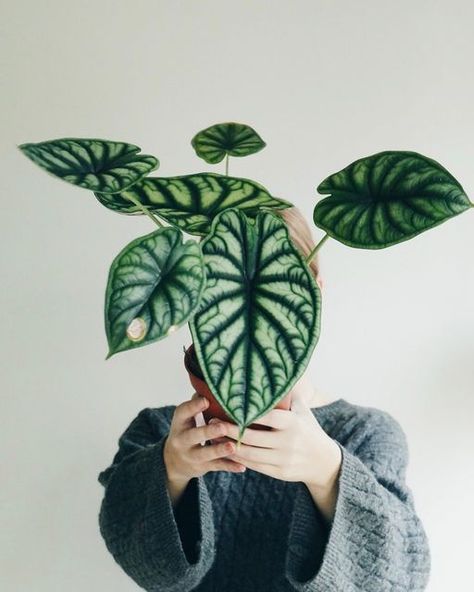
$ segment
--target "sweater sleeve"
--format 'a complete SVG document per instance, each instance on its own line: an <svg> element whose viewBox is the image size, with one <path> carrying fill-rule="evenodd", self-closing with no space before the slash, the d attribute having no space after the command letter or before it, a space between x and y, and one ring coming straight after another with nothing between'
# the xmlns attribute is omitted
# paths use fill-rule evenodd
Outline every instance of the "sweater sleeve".
<svg viewBox="0 0 474 592"><path fill-rule="evenodd" d="M121 568L141 587L149 592L185 592L194 589L201 581L212 565L215 555L214 519L212 505L203 477L191 479L176 508L173 507L167 487L167 474L163 454L163 449L169 430L162 414L164 408L153 409L147 408L141 411L119 438L117 451L110 466L99 473L98 480L105 489L99 513L99 528L107 548Z"/></svg>
<svg viewBox="0 0 474 592"><path fill-rule="evenodd" d="M334 516L330 524L325 523L305 483L299 483L290 530L285 567L287 578L296 590L304 592L419 592L426 589L431 566L431 560L427 537L421 522L416 513L412 493L405 483L408 454L406 437L399 423L388 413L379 410L362 428L362 436L353 438L354 444L344 446L338 441L342 454L342 461L338 479L338 492Z"/></svg>

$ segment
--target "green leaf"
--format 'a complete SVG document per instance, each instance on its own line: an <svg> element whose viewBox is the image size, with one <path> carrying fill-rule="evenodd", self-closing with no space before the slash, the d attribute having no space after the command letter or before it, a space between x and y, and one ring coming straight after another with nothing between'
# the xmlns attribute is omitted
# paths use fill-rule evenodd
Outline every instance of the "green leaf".
<svg viewBox="0 0 474 592"><path fill-rule="evenodd" d="M205 283L205 273L202 254L198 243L192 239L182 243L182 233L174 228L166 227L134 240L125 247L114 260L110 268L105 299L105 325L109 348L107 359L118 352L146 345L165 337L185 323L198 307Z"/></svg>
<svg viewBox="0 0 474 592"><path fill-rule="evenodd" d="M232 122L226 122L213 125L199 132L192 138L191 143L197 155L208 163L215 164L221 162L226 155L241 157L256 153L264 148L266 144L253 128L244 124Z"/></svg>
<svg viewBox="0 0 474 592"><path fill-rule="evenodd" d="M210 234L200 243L204 258L207 279L200 306L189 324L198 360L209 387L224 410L241 428L241 434L247 426L273 408L288 392L306 368L320 332L321 294L318 286L303 257L290 238L286 224L279 216L271 212L260 212L252 225L243 212L235 209L227 209L214 219Z"/></svg>
<svg viewBox="0 0 474 592"><path fill-rule="evenodd" d="M131 196L171 224L192 235L204 235L208 233L213 218L220 212L230 207L242 209L248 216L254 216L263 208L274 208L281 209L291 207L291 202L271 196L262 185L252 180L211 173L200 173L173 177L147 177L126 191L118 194L110 195L95 193L97 199L104 205L112 210L127 214L142 214L141 209L129 200Z"/></svg>
<svg viewBox="0 0 474 592"><path fill-rule="evenodd" d="M436 161L415 152L405 151L384 151L355 161L340 171L326 178L316 189L320 194L332 194L316 204L313 215L314 223L332 237L351 247L369 249L380 249L405 241L463 212L473 205L456 179Z"/></svg>
<svg viewBox="0 0 474 592"><path fill-rule="evenodd" d="M64 138L38 143L27 143L17 146L21 151L34 162L49 173L70 183L90 190L106 193L114 193L124 190L158 167L158 160L153 156L142 154L137 154L141 149L133 144L97 139L75 138Z"/></svg>

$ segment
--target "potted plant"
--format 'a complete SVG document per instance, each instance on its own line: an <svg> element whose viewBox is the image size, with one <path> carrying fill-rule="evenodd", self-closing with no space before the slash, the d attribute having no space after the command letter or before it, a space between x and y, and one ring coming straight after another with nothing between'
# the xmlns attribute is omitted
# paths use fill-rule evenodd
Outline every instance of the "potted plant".
<svg viewBox="0 0 474 592"><path fill-rule="evenodd" d="M111 263L105 295L104 318L109 351L107 357L163 339L187 321L194 341L185 352L184 362L194 388L209 398L211 404L204 417L218 416L239 425L239 444L246 427L265 428L253 423L274 407L290 408L289 391L305 370L319 338L321 323L321 293L308 265L329 236L352 248L382 249L410 239L473 207L459 182L436 161L413 151L385 151L363 157L325 178L317 187L318 194L327 195L314 206L313 223L326 233L306 258L291 241L285 222L273 210L293 206L291 202L271 194L263 185L250 179L228 176L229 156L241 157L256 153L267 145L252 127L245 124L226 122L210 126L193 136L191 143L197 155L211 165L225 160L225 174L203 172L171 177L149 176L160 165L156 157L140 153L138 145L93 138L64 138L17 146L27 157L52 175L93 192L98 201L112 211L127 215L147 215L158 228L126 245ZM183 232L198 238L183 241Z"/></svg>

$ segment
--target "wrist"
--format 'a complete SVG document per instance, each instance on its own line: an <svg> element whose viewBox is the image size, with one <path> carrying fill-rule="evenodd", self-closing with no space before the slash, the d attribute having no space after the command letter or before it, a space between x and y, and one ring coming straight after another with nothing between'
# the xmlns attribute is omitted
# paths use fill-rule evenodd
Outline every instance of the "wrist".
<svg viewBox="0 0 474 592"><path fill-rule="evenodd" d="M179 474L176 470L172 461L168 454L167 445L167 439L163 449L163 458L166 470L166 474L168 483L171 483L176 486L185 486L191 478L187 476Z"/></svg>
<svg viewBox="0 0 474 592"><path fill-rule="evenodd" d="M316 444L316 454L312 456L312 461L311 470L305 483L308 488L319 491L321 495L330 494L334 488L337 482L342 462L342 451L336 441L328 436ZM313 463L316 456L317 462Z"/></svg>

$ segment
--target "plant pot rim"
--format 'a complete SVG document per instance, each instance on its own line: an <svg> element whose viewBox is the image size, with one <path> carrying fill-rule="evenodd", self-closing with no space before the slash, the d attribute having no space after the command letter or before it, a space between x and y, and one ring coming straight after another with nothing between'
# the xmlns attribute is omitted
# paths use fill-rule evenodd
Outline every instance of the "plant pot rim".
<svg viewBox="0 0 474 592"><path fill-rule="evenodd" d="M190 357L193 356L200 369L199 363L195 354L195 349L194 344L192 341L190 345L186 350L184 356L184 364L187 372L207 386L207 382L205 381L204 376L202 372L202 377L195 373L192 369L190 365Z"/></svg>

